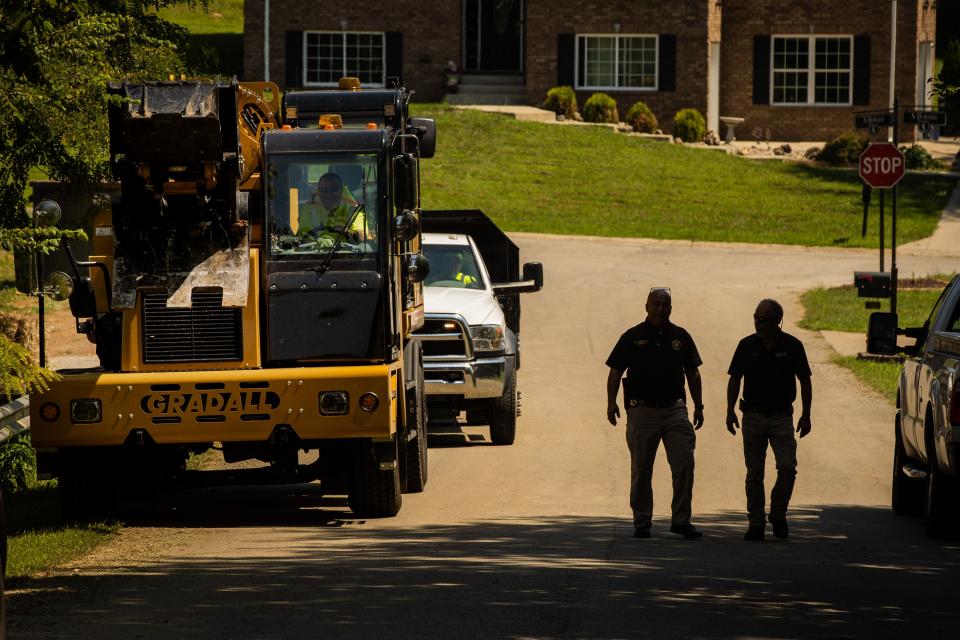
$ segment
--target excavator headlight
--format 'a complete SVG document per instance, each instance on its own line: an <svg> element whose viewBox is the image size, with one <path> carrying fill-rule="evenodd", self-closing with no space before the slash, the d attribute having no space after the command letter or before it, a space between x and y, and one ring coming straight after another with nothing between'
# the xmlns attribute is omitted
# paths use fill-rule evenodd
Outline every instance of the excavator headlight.
<svg viewBox="0 0 960 640"><path fill-rule="evenodd" d="M70 404L70 411L71 421L76 424L81 424L100 423L102 415L101 403L99 399L93 398L73 399Z"/></svg>
<svg viewBox="0 0 960 640"><path fill-rule="evenodd" d="M327 391L319 394L319 410L321 415L346 415L349 411L349 394L345 391Z"/></svg>

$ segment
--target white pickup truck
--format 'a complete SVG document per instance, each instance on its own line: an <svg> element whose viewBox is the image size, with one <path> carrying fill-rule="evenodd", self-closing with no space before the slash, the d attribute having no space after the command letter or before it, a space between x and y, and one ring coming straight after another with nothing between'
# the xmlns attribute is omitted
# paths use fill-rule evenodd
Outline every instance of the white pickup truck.
<svg viewBox="0 0 960 640"><path fill-rule="evenodd" d="M465 411L467 424L490 424L490 441L497 446L514 443L519 404L516 373L520 367L520 294L542 288L543 272L540 263L526 263L519 278L519 249L481 211L424 211L421 219L423 251L431 266L424 284L425 324L415 335L423 346L423 365L429 420L453 419Z"/></svg>
<svg viewBox="0 0 960 640"><path fill-rule="evenodd" d="M960 275L945 287L923 327L898 329L896 314L878 313L872 314L868 334L868 351L875 353L906 352L898 389L892 481L892 506L895 513L902 515L924 514L928 536L941 537L960 527ZM896 347L896 334L917 338L914 346L901 349Z"/></svg>

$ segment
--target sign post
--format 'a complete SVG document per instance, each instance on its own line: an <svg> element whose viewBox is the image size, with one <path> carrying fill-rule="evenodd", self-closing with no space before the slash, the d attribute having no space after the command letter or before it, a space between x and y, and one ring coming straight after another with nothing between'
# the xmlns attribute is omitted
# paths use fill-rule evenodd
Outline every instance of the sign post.
<svg viewBox="0 0 960 640"><path fill-rule="evenodd" d="M905 175L905 159L902 153L894 143L883 142L879 143L871 143L859 158L859 175L867 185L875 189L881 189L880 198L880 271L884 271L884 192L888 189L893 189L892 204L891 253L891 313L896 313L897 299L896 230L896 185Z"/></svg>

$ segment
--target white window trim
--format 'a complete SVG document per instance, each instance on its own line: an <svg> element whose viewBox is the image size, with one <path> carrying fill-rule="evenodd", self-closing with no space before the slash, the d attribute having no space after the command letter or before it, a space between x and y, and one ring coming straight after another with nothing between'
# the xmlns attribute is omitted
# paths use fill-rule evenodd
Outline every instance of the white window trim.
<svg viewBox="0 0 960 640"><path fill-rule="evenodd" d="M386 64L386 33L381 31L347 31L325 30L313 30L309 31L304 31L302 37L302 79L304 87L337 87L339 82L309 82L307 79L307 39L309 34L340 34L344 35L342 46L342 53L343 69L341 77L346 77L346 61L347 35L380 35L382 38L382 52L381 59L383 71L383 82L374 84L373 86L381 87L385 87L387 73Z"/></svg>
<svg viewBox="0 0 960 640"><path fill-rule="evenodd" d="M610 92L630 93L647 92L655 92L659 90L659 68L660 64L659 53L659 47L660 41L659 34L641 33L577 33L575 40L574 88L578 90L600 90ZM655 65L654 74L655 82L653 87L628 87L579 84L580 70L580 39L594 37L614 38L615 54L615 61L619 64L619 37L641 37L654 39ZM586 71L583 76L586 77Z"/></svg>
<svg viewBox="0 0 960 640"><path fill-rule="evenodd" d="M769 103L771 107L786 108L826 108L845 107L853 105L855 56L854 45L854 37L849 34L775 34L770 37L769 93ZM848 70L850 80L849 89L849 100L845 102L837 102L821 103L815 102L815 79L816 75L815 48L817 38L824 39L847 39L850 43L850 66ZM808 46L807 89L808 102L774 102L774 42L776 38L791 39L806 39L810 42ZM843 71L843 68L828 71ZM793 71L803 72L802 68Z"/></svg>

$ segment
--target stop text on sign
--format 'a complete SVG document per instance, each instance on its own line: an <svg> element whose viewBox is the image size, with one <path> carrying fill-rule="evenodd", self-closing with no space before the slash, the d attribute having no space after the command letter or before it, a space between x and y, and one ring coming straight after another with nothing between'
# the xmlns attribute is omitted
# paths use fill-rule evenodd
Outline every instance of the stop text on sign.
<svg viewBox="0 0 960 640"><path fill-rule="evenodd" d="M859 174L866 184L874 188L885 189L894 187L902 178L905 172L905 160L901 151L892 142L871 143L859 157Z"/></svg>
<svg viewBox="0 0 960 640"><path fill-rule="evenodd" d="M867 174L891 174L900 170L904 163L903 158L891 157L883 157L879 158L865 158L863 161L863 171Z"/></svg>

